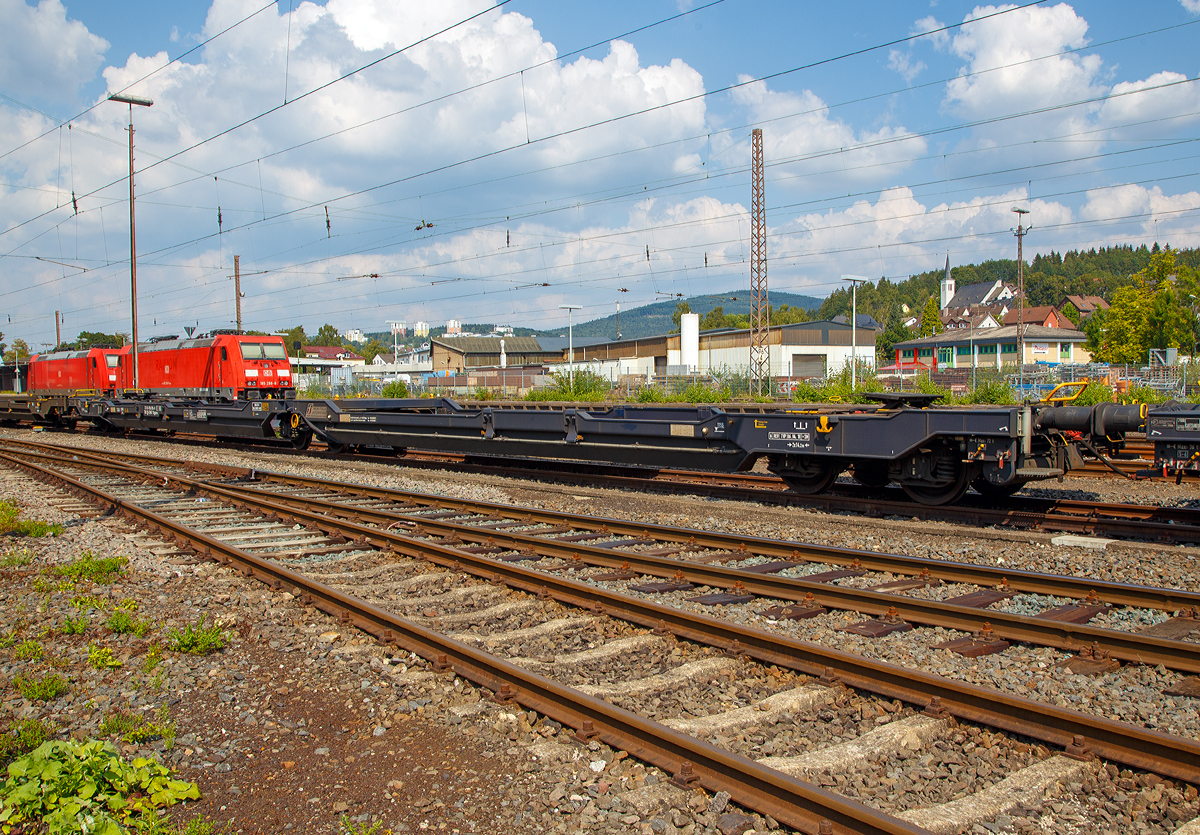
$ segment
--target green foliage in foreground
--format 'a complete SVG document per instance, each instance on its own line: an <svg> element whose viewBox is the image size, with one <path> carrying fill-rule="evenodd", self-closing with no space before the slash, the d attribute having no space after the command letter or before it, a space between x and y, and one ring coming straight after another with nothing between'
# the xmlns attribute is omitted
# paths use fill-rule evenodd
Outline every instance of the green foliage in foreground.
<svg viewBox="0 0 1200 835"><path fill-rule="evenodd" d="M136 758L130 763L122 758L112 743L101 741L76 742L48 741L8 765L8 778L0 790L0 825L7 834L19 825L41 823L48 835L73 835L84 832L100 835L123 835L138 815L185 800L198 799L200 794L196 784L172 779L169 769L152 759Z"/></svg>
<svg viewBox="0 0 1200 835"><path fill-rule="evenodd" d="M0 501L0 534L13 534L31 537L58 536L64 531L61 524L52 524L36 520L25 520L19 519L20 507L15 501L5 499Z"/></svg>
<svg viewBox="0 0 1200 835"><path fill-rule="evenodd" d="M168 647L173 651L191 654L205 654L222 649L225 645L228 635L218 626L205 627L203 616L197 625L189 624L182 630L172 630L168 637Z"/></svg>
<svg viewBox="0 0 1200 835"><path fill-rule="evenodd" d="M50 701L69 691L67 680L57 674L52 673L37 679L20 676L13 679L13 684L23 697L31 701Z"/></svg>

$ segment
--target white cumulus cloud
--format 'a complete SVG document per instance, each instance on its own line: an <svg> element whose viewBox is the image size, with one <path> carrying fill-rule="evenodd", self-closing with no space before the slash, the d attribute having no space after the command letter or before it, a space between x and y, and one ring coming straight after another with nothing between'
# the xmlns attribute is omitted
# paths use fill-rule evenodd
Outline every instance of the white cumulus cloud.
<svg viewBox="0 0 1200 835"><path fill-rule="evenodd" d="M65 9L59 0L42 0L35 6L28 5L22 0L0 0L0 87L19 97L35 96L54 101L70 101L80 86L93 78L109 45L105 40L90 33L82 23L67 18Z"/></svg>

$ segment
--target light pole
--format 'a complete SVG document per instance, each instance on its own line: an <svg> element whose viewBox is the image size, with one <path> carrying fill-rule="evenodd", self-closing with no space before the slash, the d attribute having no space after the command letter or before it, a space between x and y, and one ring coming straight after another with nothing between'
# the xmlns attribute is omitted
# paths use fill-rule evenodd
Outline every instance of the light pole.
<svg viewBox="0 0 1200 835"><path fill-rule="evenodd" d="M852 329L852 382L851 390L854 391L856 387L857 348L856 339L856 293L858 285L869 281L867 277L851 275L842 275L841 280L852 284L852 315L851 319Z"/></svg>
<svg viewBox="0 0 1200 835"><path fill-rule="evenodd" d="M131 304L132 326L132 381L134 390L139 388L138 367L138 333L137 310L136 267L135 199L134 192L134 130L132 112L132 105L150 107L153 103L152 99L138 96L119 94L110 94L107 99L129 105L129 196L131 252Z"/></svg>
<svg viewBox="0 0 1200 835"><path fill-rule="evenodd" d="M581 309L581 306L575 305L559 305L560 309L567 309L569 313L569 377L572 396L574 396L573 369L573 311L576 309Z"/></svg>

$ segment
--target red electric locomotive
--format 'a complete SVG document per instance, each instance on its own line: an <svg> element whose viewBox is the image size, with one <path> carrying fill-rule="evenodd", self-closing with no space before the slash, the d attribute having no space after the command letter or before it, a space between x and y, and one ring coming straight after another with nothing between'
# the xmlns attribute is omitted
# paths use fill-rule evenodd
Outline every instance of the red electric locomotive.
<svg viewBox="0 0 1200 835"><path fill-rule="evenodd" d="M290 364L282 338L277 336L256 336L216 332L205 336L180 340L176 337L161 338L138 346L138 388L144 393L182 397L234 400L242 399L255 400L294 396ZM132 346L125 346L119 353L120 381L125 389L133 388Z"/></svg>
<svg viewBox="0 0 1200 835"><path fill-rule="evenodd" d="M35 355L30 359L27 386L29 392L44 395L70 395L80 392L88 391L111 394L119 387L118 360L118 349L93 348L89 350L59 352Z"/></svg>

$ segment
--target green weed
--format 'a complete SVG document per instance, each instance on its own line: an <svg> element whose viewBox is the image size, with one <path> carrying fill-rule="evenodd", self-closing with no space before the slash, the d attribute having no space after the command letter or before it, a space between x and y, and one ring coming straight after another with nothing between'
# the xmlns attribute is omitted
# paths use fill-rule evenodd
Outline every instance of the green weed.
<svg viewBox="0 0 1200 835"><path fill-rule="evenodd" d="M69 686L66 679L57 674L51 673L36 679L19 676L13 679L13 683L22 696L30 701L50 701L68 692Z"/></svg>
<svg viewBox="0 0 1200 835"><path fill-rule="evenodd" d="M75 618L66 615L59 626L59 630L62 634L71 635L81 635L86 633L90 627L90 619L86 617L82 616Z"/></svg>
<svg viewBox="0 0 1200 835"><path fill-rule="evenodd" d="M20 661L38 661L42 659L44 654L44 649L42 645L36 641L25 641L16 647L15 654L16 659Z"/></svg>
<svg viewBox="0 0 1200 835"><path fill-rule="evenodd" d="M88 581L100 585L109 585L124 574L129 559L122 557L98 558L90 551L86 551L75 560L69 563L51 567L47 572L76 581Z"/></svg>
<svg viewBox="0 0 1200 835"><path fill-rule="evenodd" d="M99 647L93 644L89 645L88 660L89 665L96 669L103 669L118 668L122 666L122 662L114 657L111 648L105 647Z"/></svg>
<svg viewBox="0 0 1200 835"><path fill-rule="evenodd" d="M10 568L27 566L31 563L34 557L33 551L28 548L20 548L5 554L0 560L0 568Z"/></svg>
<svg viewBox="0 0 1200 835"><path fill-rule="evenodd" d="M103 598L90 595L79 595L71 599L70 604L79 611L89 610L104 611L111 607L109 601Z"/></svg>
<svg viewBox="0 0 1200 835"><path fill-rule="evenodd" d="M5 499L0 501L0 534L13 534L35 538L60 535L63 531L62 525L55 523L48 523L38 520L20 520L20 506L14 501Z"/></svg>
<svg viewBox="0 0 1200 835"><path fill-rule="evenodd" d="M205 627L203 616L197 625L189 624L182 630L171 630L168 646L173 651L191 654L205 654L223 649L228 638L227 634L218 626Z"/></svg>
<svg viewBox="0 0 1200 835"><path fill-rule="evenodd" d="M0 735L0 763L6 763L15 757L37 748L54 734L54 729L37 718L24 720L11 727L7 733Z"/></svg>
<svg viewBox="0 0 1200 835"><path fill-rule="evenodd" d="M365 822L360 824L350 820L346 814L342 814L339 823L339 833L346 833L346 835L377 835L380 831L384 822L378 821L369 825Z"/></svg>
<svg viewBox="0 0 1200 835"><path fill-rule="evenodd" d="M139 620L126 609L117 608L113 612L105 624L111 631L118 634L132 634L142 638L149 630L150 626L149 622Z"/></svg>
<svg viewBox="0 0 1200 835"><path fill-rule="evenodd" d="M98 728L98 733L102 736L122 736L133 731L145 723L144 717L120 709L105 715Z"/></svg>
<svg viewBox="0 0 1200 835"><path fill-rule="evenodd" d="M161 663L163 657L161 644L155 642L150 647L146 656L143 667L143 671L147 673L154 671L157 666Z"/></svg>

